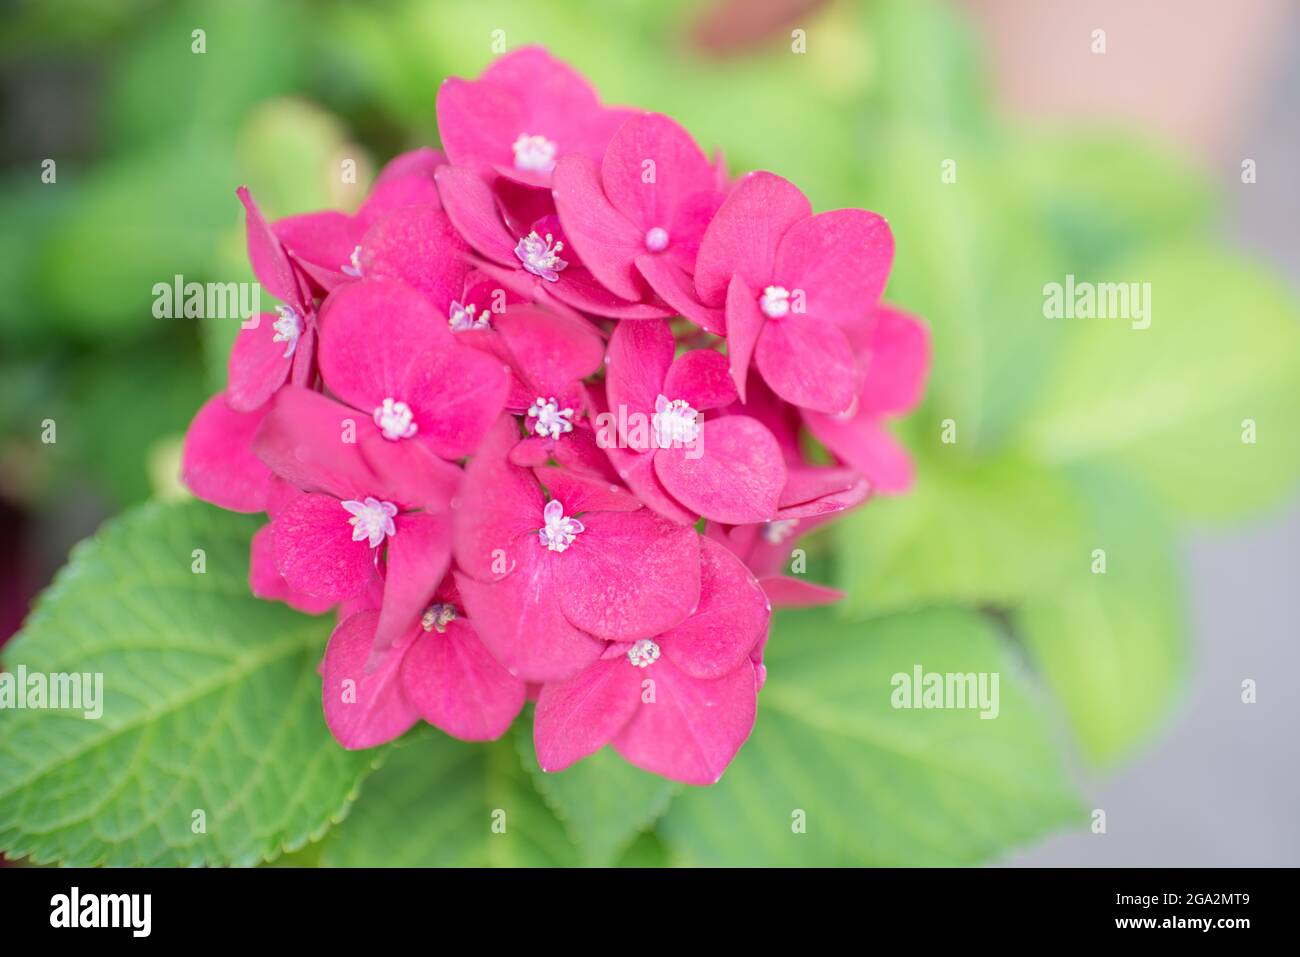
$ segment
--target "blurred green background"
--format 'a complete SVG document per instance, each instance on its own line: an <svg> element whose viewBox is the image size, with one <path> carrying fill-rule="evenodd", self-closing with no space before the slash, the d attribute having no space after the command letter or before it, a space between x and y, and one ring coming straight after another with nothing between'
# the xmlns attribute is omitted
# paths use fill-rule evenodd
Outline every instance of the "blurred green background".
<svg viewBox="0 0 1300 957"><path fill-rule="evenodd" d="M0 506L4 537L0 639L18 628L30 598L100 520L146 498L175 498L180 435L204 397L221 388L234 322L153 318L155 282L248 280L235 186L247 183L271 217L360 202L371 172L398 151L436 142L434 92L445 75L475 75L490 59L495 30L509 47L541 41L592 79L606 100L672 113L708 148L721 147L732 173L766 167L798 182L818 209L861 205L889 217L899 249L887 297L933 324L934 362L926 403L901 428L919 461L915 494L868 505L815 543L809 574L833 579L851 595L835 628L939 607L978 611L1033 676L1069 754L1088 767L1108 767L1135 750L1172 714L1188 664L1186 608L1177 544L1184 529L1275 515L1300 480L1300 328L1294 291L1275 273L1223 241L1221 198L1232 177L1213 177L1184 152L1108 124L1019 122L997 108L983 45L968 9L935 0L757 4L752 18L696 3L605 0L319 2L66 0L10 6L0 47L5 102L0 257ZM1153 326L1138 332L1121 320L1050 320L1043 316L1043 284L1079 280L1152 283ZM702 810L670 819L669 830L724 826ZM340 159L358 159L361 184L339 185ZM724 848L697 860L749 860L743 847ZM955 857L976 860L1000 849L995 840ZM1105 577L1091 573L1096 547L1110 556ZM799 616L785 620L788 635L819 626ZM792 30L805 30L807 53L792 53ZM44 159L56 160L57 182L41 182ZM42 443L43 421L57 423L57 442ZM202 29L207 52L192 53L192 31ZM1256 423L1258 441L1242 442L1245 419ZM731 778L753 780L743 754ZM634 847L657 849L659 837L648 831ZM957 441L940 441L949 420Z"/></svg>

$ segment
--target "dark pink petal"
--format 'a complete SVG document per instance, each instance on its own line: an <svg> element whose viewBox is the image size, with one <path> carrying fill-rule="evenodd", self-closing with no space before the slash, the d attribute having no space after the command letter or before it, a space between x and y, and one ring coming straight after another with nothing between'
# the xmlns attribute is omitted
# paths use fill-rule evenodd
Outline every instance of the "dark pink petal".
<svg viewBox="0 0 1300 957"><path fill-rule="evenodd" d="M787 482L781 494L779 505L784 508L808 502L853 489L861 482L861 476L855 469L829 466L792 466L787 467Z"/></svg>
<svg viewBox="0 0 1300 957"><path fill-rule="evenodd" d="M377 551L364 540L354 541L350 514L343 506L341 500L331 495L314 493L301 496L281 511L272 521L274 551L277 568L291 587L319 599L336 602L357 594L368 582L374 571Z"/></svg>
<svg viewBox="0 0 1300 957"><path fill-rule="evenodd" d="M804 608L832 604L845 598L844 592L822 585L791 577L781 576L762 578L760 584L774 607Z"/></svg>
<svg viewBox="0 0 1300 957"><path fill-rule="evenodd" d="M534 538L523 543L518 562L512 573L492 584L480 583L467 575L457 574L456 580L466 610L487 649L512 674L523 680L544 682L564 679L578 672L599 656L606 643L572 626L562 613L556 592L556 580L542 554L544 547Z"/></svg>
<svg viewBox="0 0 1300 957"><path fill-rule="evenodd" d="M561 273L558 282L547 283L539 279L535 288L540 290L547 299L555 299L581 311L608 318L638 320L664 318L673 315L673 309L653 302L629 301L613 294L597 281L590 271L581 266L571 265Z"/></svg>
<svg viewBox="0 0 1300 957"><path fill-rule="evenodd" d="M561 466L573 473L607 480L612 484L617 483L619 477L609 458L597 444L595 431L585 427L580 427L556 440L552 455Z"/></svg>
<svg viewBox="0 0 1300 957"><path fill-rule="evenodd" d="M738 400L737 391L730 377L728 358L716 350L705 348L685 352L675 360L669 369L663 384L663 394L671 400L684 399L698 412L727 406Z"/></svg>
<svg viewBox="0 0 1300 957"><path fill-rule="evenodd" d="M767 321L760 310L756 295L738 274L731 280L726 297L726 317L728 355L730 362L729 369L741 400L745 402L749 366L758 341Z"/></svg>
<svg viewBox="0 0 1300 957"><path fill-rule="evenodd" d="M361 458L377 479L373 494L407 508L443 512L448 509L463 479L463 473L459 467L438 457L430 445L420 441L391 441L385 438L369 419L357 425L358 442Z"/></svg>
<svg viewBox="0 0 1300 957"><path fill-rule="evenodd" d="M275 564L272 527L268 524L261 527L254 535L251 543L249 581L250 589L255 596L264 600L282 601L297 610L309 614L321 614L333 607L333 602L322 600L294 590L280 574Z"/></svg>
<svg viewBox="0 0 1300 957"><path fill-rule="evenodd" d="M657 453L644 453L612 446L604 450L621 479L648 508L680 525L694 525L700 516L676 500L667 490L659 479L654 466Z"/></svg>
<svg viewBox="0 0 1300 957"><path fill-rule="evenodd" d="M405 377L393 395L407 402L413 411L419 437L444 459L460 459L473 452L502 411L509 384L509 375L506 366L482 352L449 343L416 356Z"/></svg>
<svg viewBox="0 0 1300 957"><path fill-rule="evenodd" d="M577 381L595 373L602 366L604 347L593 326L536 306L510 306L503 315L493 317L492 322L506 344L521 382L533 394L528 403L538 396L558 398L564 408L581 397L577 393Z"/></svg>
<svg viewBox="0 0 1300 957"><path fill-rule="evenodd" d="M814 436L838 458L861 472L871 482L875 493L887 495L900 494L909 490L914 480L914 467L907 452L880 422L866 415L848 419L816 413L805 412L805 420Z"/></svg>
<svg viewBox="0 0 1300 957"><path fill-rule="evenodd" d="M425 720L447 733L462 740L479 741L496 739L507 730L525 702L525 683L514 677L493 658L467 619L458 619L447 624L443 633L421 631L405 655L401 668L402 685L405 695Z"/></svg>
<svg viewBox="0 0 1300 957"><path fill-rule="evenodd" d="M857 209L843 209L821 213L792 225L781 239L772 274L774 282L792 291L798 289L804 292L808 317L822 324L846 325L866 317L875 307L888 279L894 248L892 234L886 221L876 214Z"/></svg>
<svg viewBox="0 0 1300 957"><path fill-rule="evenodd" d="M512 145L522 130L523 106L513 92L499 86L452 77L445 79L438 91L436 106L439 133L449 161L457 166L481 171L494 165L513 162Z"/></svg>
<svg viewBox="0 0 1300 957"><path fill-rule="evenodd" d="M707 159L685 129L663 114L645 113L628 120L610 140L600 167L600 176L610 203L628 220L640 227L640 236L655 226L670 231L669 245L680 240L673 227L679 225L679 211L694 194L714 192L715 174Z"/></svg>
<svg viewBox="0 0 1300 957"><path fill-rule="evenodd" d="M328 643L322 669L322 701L326 722L335 738L345 749L359 749L373 747L397 738L417 722L418 713L402 694L400 677L401 655L391 656L381 669L369 674L364 671L377 621L375 612L362 612L347 619L335 629Z"/></svg>
<svg viewBox="0 0 1300 957"><path fill-rule="evenodd" d="M565 515L571 516L590 511L634 511L642 507L642 503L628 491L603 479L581 474L573 473L561 468L549 466L535 469L534 472L538 479L548 490L552 499L557 499L563 503Z"/></svg>
<svg viewBox="0 0 1300 957"><path fill-rule="evenodd" d="M360 231L364 232L384 217L396 211L411 207L438 208L442 205L432 173L389 179L376 183L358 211L355 218Z"/></svg>
<svg viewBox="0 0 1300 957"><path fill-rule="evenodd" d="M857 366L848 340L838 328L807 316L790 314L764 325L756 348L755 361L766 382L778 396L797 406L822 412L837 413L849 409L853 402L857 384Z"/></svg>
<svg viewBox="0 0 1300 957"><path fill-rule="evenodd" d="M408 401L400 391L416 358L427 351L451 344L451 334L430 301L403 283L388 281L362 281L335 290L321 312L322 333L319 351L320 370L327 386L345 402L369 414L387 398Z"/></svg>
<svg viewBox="0 0 1300 957"><path fill-rule="evenodd" d="M546 772L559 771L598 751L621 731L640 707L641 683L646 676L644 670L633 665L623 652L608 658L602 658L567 680L545 684L538 699L534 720L534 744L539 765Z"/></svg>
<svg viewBox="0 0 1300 957"><path fill-rule="evenodd" d="M254 437L266 415L266 409L250 413L236 412L228 406L223 393L209 399L200 409L187 430L182 454L181 477L187 488L200 499L229 510L239 512L260 512L266 509L272 476L268 468L253 452Z"/></svg>
<svg viewBox="0 0 1300 957"><path fill-rule="evenodd" d="M377 658L388 652L401 636L417 622L430 601L450 562L451 537L448 517L422 513L408 513L395 517L396 534L388 538L382 607L373 643L373 653Z"/></svg>
<svg viewBox="0 0 1300 957"><path fill-rule="evenodd" d="M292 385L305 387L313 384L316 376L316 364L315 360L317 335L314 316L309 316L302 331L296 348L293 354L289 380Z"/></svg>
<svg viewBox="0 0 1300 957"><path fill-rule="evenodd" d="M770 283L779 244L784 233L800 220L811 215L811 207L806 197L790 182L774 174L760 171L748 174L741 180L723 203L704 234L695 267L695 284L701 301L714 307L722 304L733 276L741 276L751 288L761 288Z"/></svg>
<svg viewBox="0 0 1300 957"><path fill-rule="evenodd" d="M363 276L367 279L397 279L425 295L445 325L451 302L460 299L472 267L466 257L469 247L455 230L446 214L439 209L426 205L399 209L378 220L366 233L362 241L360 259Z"/></svg>
<svg viewBox="0 0 1300 957"><path fill-rule="evenodd" d="M446 164L446 158L441 151L428 147L421 147L397 155L386 164L375 179L374 186L377 187L391 179L395 179L413 175L422 175L432 179L437 167Z"/></svg>
<svg viewBox="0 0 1300 957"><path fill-rule="evenodd" d="M274 325L277 315L269 313L260 313L257 317L257 326L240 328L231 352L228 365L227 401L233 410L247 412L261 407L286 382L292 362L292 354L285 356L289 343L275 340L276 332Z"/></svg>
<svg viewBox="0 0 1300 957"><path fill-rule="evenodd" d="M436 180L443 206L452 223L466 242L482 255L502 265L516 267L519 261L513 252L519 239L507 232L491 190L483 180L471 170L457 166L444 166L437 171Z"/></svg>
<svg viewBox="0 0 1300 957"><path fill-rule="evenodd" d="M697 447L660 449L654 453L655 469L662 484L674 498L696 513L712 520L729 524L747 524L771 519L776 515L780 493L786 482L786 470L777 441L761 423L746 416L725 416L706 421Z"/></svg>
<svg viewBox="0 0 1300 957"><path fill-rule="evenodd" d="M653 773L689 784L706 785L716 783L753 729L756 707L756 679L753 665L747 659L733 672L712 680L695 679L678 669L671 661L660 659L645 670L645 677L654 681L654 704L643 704L612 744L628 762Z"/></svg>
<svg viewBox="0 0 1300 957"><path fill-rule="evenodd" d="M535 531L542 526L543 494L532 473L508 462L509 452L519 440L518 425L513 417L504 414L495 423L465 470L464 481L453 510L454 555L458 567L470 575L483 580L500 579L518 563L518 551L536 544ZM531 541L523 540L530 532L533 536Z"/></svg>
<svg viewBox="0 0 1300 957"><path fill-rule="evenodd" d="M381 483L360 453L359 442L368 433L378 438L378 431L370 419L323 395L295 386L287 386L277 393L254 440L253 446L258 457L277 475L304 490L325 491L341 499L353 499L378 494Z"/></svg>
<svg viewBox="0 0 1300 957"><path fill-rule="evenodd" d="M664 321L618 322L608 344L607 353L606 392L610 411L619 425L619 442L630 447L649 447L649 419L653 415L657 397L663 393L665 380L673 361L675 342L670 326ZM645 433L644 444L630 441L628 433L638 428L637 422L642 422L638 430Z"/></svg>
<svg viewBox="0 0 1300 957"><path fill-rule="evenodd" d="M236 192L246 211L246 236L249 259L255 275L262 286L276 298L294 307L300 314L306 311L304 297L290 260L279 240L260 212L246 187L241 186Z"/></svg>
<svg viewBox="0 0 1300 957"><path fill-rule="evenodd" d="M724 309L705 305L699 301L692 276L670 258L644 253L637 257L635 263L638 270L654 292L671 308L705 330L719 336L726 334L726 322Z"/></svg>
<svg viewBox="0 0 1300 957"><path fill-rule="evenodd" d="M897 415L909 411L920 401L930 361L930 340L928 327L916 318L890 307L877 309L876 321L863 372L863 385L858 397L857 413L861 415Z"/></svg>
<svg viewBox="0 0 1300 957"><path fill-rule="evenodd" d="M768 627L770 612L769 602L755 578L740 560L725 547L712 540L701 538L701 589L698 607L685 621L656 639L664 656L692 678L707 679L720 677L736 669L748 656Z"/></svg>
<svg viewBox="0 0 1300 957"><path fill-rule="evenodd" d="M554 199L568 241L581 257L583 263L603 286L617 296L630 301L640 301L644 292L634 262L637 256L645 251L645 231L612 206L601 187L599 167L593 159L575 153L563 158L554 170Z"/></svg>
<svg viewBox="0 0 1300 957"><path fill-rule="evenodd" d="M582 630L607 639L628 640L651 637L673 627L692 612L700 596L699 537L693 528L681 526L643 509L635 512L587 512L581 519L585 529L563 553L549 553L557 591L550 600L558 600L568 620Z"/></svg>
<svg viewBox="0 0 1300 957"><path fill-rule="evenodd" d="M847 470L853 473L854 479L852 484L842 489L828 490L822 495L790 504L782 504L777 514L777 520L804 519L829 515L856 507L868 498L872 490L870 482L854 470ZM791 490L787 482L787 493ZM805 494L805 490L800 491L800 495Z"/></svg>
<svg viewBox="0 0 1300 957"><path fill-rule="evenodd" d="M334 209L282 218L273 225L273 231L291 257L327 290L351 278L343 269L350 266L352 254L360 240L361 231L351 217Z"/></svg>

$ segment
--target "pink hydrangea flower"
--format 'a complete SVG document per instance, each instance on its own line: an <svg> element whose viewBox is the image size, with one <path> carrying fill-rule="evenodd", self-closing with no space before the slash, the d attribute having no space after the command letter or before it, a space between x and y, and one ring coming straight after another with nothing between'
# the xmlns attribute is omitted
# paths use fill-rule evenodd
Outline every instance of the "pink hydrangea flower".
<svg viewBox="0 0 1300 957"><path fill-rule="evenodd" d="M270 471L252 452L252 441L266 414L265 408L251 412L237 412L229 406L226 393L217 393L202 406L188 428L182 452L181 477L184 484L198 498L230 511L252 513L266 510L272 476Z"/></svg>
<svg viewBox="0 0 1300 957"><path fill-rule="evenodd" d="M838 210L813 215L807 199L791 182L768 172L746 175L722 204L702 239L695 272L695 285L702 303L725 307L727 338L733 378L742 398L751 357L768 386L781 398L803 408L835 414L848 410L862 378L851 340L870 317L885 286L893 256L893 238L886 222L874 213L854 209Z"/></svg>
<svg viewBox="0 0 1300 957"><path fill-rule="evenodd" d="M566 677L597 658L610 640L633 640L657 634L683 620L695 606L699 596L699 537L693 529L673 524L647 510L629 492L605 482L551 467L528 471L509 462L509 453L520 437L514 418L501 418L468 466L454 514L454 547L459 591L488 648L513 673L532 682Z"/></svg>
<svg viewBox="0 0 1300 957"><path fill-rule="evenodd" d="M662 321L619 322L609 342L606 390L610 412L620 432L603 440L620 475L650 507L677 521L692 522L702 516L731 525L766 520L776 515L787 474L778 444L768 429L756 419L738 414L700 420L700 413L732 405L737 395L727 372L727 358L711 349L690 350L674 360L675 343L670 327Z"/></svg>
<svg viewBox="0 0 1300 957"><path fill-rule="evenodd" d="M533 736L539 764L546 771L559 771L610 743L626 760L648 771L691 784L716 783L749 734L754 723L758 682L750 655L767 628L770 608L757 582L733 555L712 540L702 539L700 601L693 614L673 628L646 640L612 643L597 660L569 679L545 683L538 699Z"/></svg>
<svg viewBox="0 0 1300 957"><path fill-rule="evenodd" d="M590 83L566 63L555 59L541 47L526 46L497 59L475 82L449 77L439 89L437 99L438 126L443 145L452 163L535 187L550 187L552 173L558 161L569 154L584 155L599 161L614 131L632 114L629 110L603 107Z"/></svg>
<svg viewBox="0 0 1300 957"><path fill-rule="evenodd" d="M723 199L716 171L685 130L662 114L643 114L627 121L612 138L602 161L578 154L567 156L555 167L554 200L566 234L592 274L615 295L630 301L644 300L646 284L672 307L710 331L723 332L722 310L708 308L697 300L692 280L702 235Z"/></svg>

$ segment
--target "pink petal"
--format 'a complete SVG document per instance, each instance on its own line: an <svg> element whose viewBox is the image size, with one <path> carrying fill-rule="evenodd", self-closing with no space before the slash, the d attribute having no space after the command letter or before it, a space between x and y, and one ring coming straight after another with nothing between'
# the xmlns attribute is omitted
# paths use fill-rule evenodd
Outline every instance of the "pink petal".
<svg viewBox="0 0 1300 957"><path fill-rule="evenodd" d="M849 409L853 403L857 380L857 366L848 340L838 328L803 315L788 314L783 318L765 323L758 341L755 359L763 378L778 396L797 406L823 412L836 413Z"/></svg>
<svg viewBox="0 0 1300 957"><path fill-rule="evenodd" d="M378 617L374 612L362 612L347 619L335 629L327 645L322 672L322 701L326 722L332 734L343 747L351 750L373 747L399 737L417 721L418 713L402 694L400 677L401 655L393 655L380 670L367 674L364 669Z"/></svg>
<svg viewBox="0 0 1300 957"><path fill-rule="evenodd" d="M374 571L377 552L364 540L354 542L350 515L340 500L331 495L313 493L298 497L272 520L274 553L277 568L291 587L318 599L336 602L357 594L366 585Z"/></svg>
<svg viewBox="0 0 1300 957"><path fill-rule="evenodd" d="M930 360L930 339L928 327L916 318L890 307L882 307L877 310L876 321L864 368L862 389L859 394L857 412L866 415L902 414L913 408L921 399Z"/></svg>
<svg viewBox="0 0 1300 957"><path fill-rule="evenodd" d="M181 477L183 482L198 498L225 509L238 512L260 512L266 509L272 476L270 471L253 452L254 437L266 414L266 409L250 413L235 412L227 404L223 393L209 398L200 409L187 430L182 454Z"/></svg>
<svg viewBox="0 0 1300 957"><path fill-rule="evenodd" d="M861 472L871 482L875 493L887 495L901 494L909 490L914 480L914 468L908 453L878 421L868 416L860 416L846 420L839 417L805 412L805 420L814 436L837 457Z"/></svg>
<svg viewBox="0 0 1300 957"><path fill-rule="evenodd" d="M608 318L636 320L646 320L669 317L674 312L666 306L652 302L628 301L610 292L585 267L570 265L555 283L547 283L539 279L535 288L540 290L547 299L554 298L577 310Z"/></svg>
<svg viewBox="0 0 1300 957"><path fill-rule="evenodd" d="M702 348L685 352L675 360L669 369L663 384L663 392L670 400L681 399L686 401L698 412L727 406L738 400L737 391L730 377L728 357L712 349Z"/></svg>
<svg viewBox="0 0 1300 957"><path fill-rule="evenodd" d="M635 263L638 270L654 292L671 308L705 330L719 336L726 334L725 310L707 306L699 301L692 276L668 257L644 253L637 257Z"/></svg>
<svg viewBox="0 0 1300 957"><path fill-rule="evenodd" d="M760 310L756 296L740 276L736 274L729 284L726 297L726 319L728 355L730 362L729 369L741 401L745 401L749 366L758 341L767 321Z"/></svg>
<svg viewBox="0 0 1300 957"><path fill-rule="evenodd" d="M612 206L601 187L600 169L594 159L572 153L558 163L554 171L554 200L568 239L594 277L609 291L626 300L639 301L645 296L634 261L645 249L645 231Z"/></svg>
<svg viewBox="0 0 1300 957"><path fill-rule="evenodd" d="M566 407L573 398L577 381L595 373L601 367L604 353L603 343L590 325L536 306L522 305L509 307L504 314L491 320L508 348L522 384L537 396L562 398Z"/></svg>
<svg viewBox="0 0 1300 957"><path fill-rule="evenodd" d="M428 300L404 283L388 281L362 281L334 290L322 310L319 362L327 386L342 400L369 414L387 398L408 401L401 391L416 358L429 350L451 344L451 333Z"/></svg>
<svg viewBox="0 0 1300 957"><path fill-rule="evenodd" d="M275 341L276 331L274 327L277 316L271 313L262 313L257 316L257 326L240 328L229 358L228 370L227 401L235 411L249 412L261 407L287 381L293 357L285 355L288 344L284 341Z"/></svg>
<svg viewBox="0 0 1300 957"><path fill-rule="evenodd" d="M439 134L450 162L458 166L480 170L495 164L513 162L512 144L521 131L523 108L518 98L510 91L494 85L452 77L444 80L437 93L436 109Z"/></svg>
<svg viewBox="0 0 1300 957"><path fill-rule="evenodd" d="M421 147L397 155L386 164L375 179L373 186L377 187L392 179L415 175L421 175L432 179L437 167L446 163L446 158L441 151L428 147Z"/></svg>
<svg viewBox="0 0 1300 957"><path fill-rule="evenodd" d="M670 230L670 243L681 241L674 227L679 226L679 211L692 195L714 192L715 175L707 159L685 129L663 114L645 113L628 120L610 140L600 167L600 177L610 203L628 220L637 225L641 236L654 226Z"/></svg>
<svg viewBox="0 0 1300 957"><path fill-rule="evenodd" d="M564 514L570 516L589 511L634 511L642 507L642 503L634 496L624 489L598 477L573 473L561 468L548 466L534 469L534 473L538 479L550 492L551 498L561 501L564 506Z"/></svg>
<svg viewBox="0 0 1300 957"><path fill-rule="evenodd" d="M774 607L802 608L822 606L840 601L845 597L844 593L836 589L792 577L775 576L761 579L760 584Z"/></svg>
<svg viewBox="0 0 1300 957"><path fill-rule="evenodd" d="M273 232L288 252L326 291L349 279L342 269L350 265L352 253L360 241L361 232L351 216L334 210L330 210L282 218L273 225Z"/></svg>
<svg viewBox="0 0 1300 957"><path fill-rule="evenodd" d="M777 441L761 423L746 416L726 416L705 421L698 447L661 449L654 453L655 470L663 485L673 497L699 515L726 524L747 524L771 519L776 515L780 493L786 482L786 470Z"/></svg>
<svg viewBox="0 0 1300 957"><path fill-rule="evenodd" d="M830 515L856 507L866 501L872 490L870 482L855 471L851 470L855 476L854 482L846 488L827 492L817 497L787 505L783 503L777 514L777 520L804 519Z"/></svg>
<svg viewBox="0 0 1300 957"><path fill-rule="evenodd" d="M448 518L427 513L408 513L397 516L395 523L396 533L387 540L386 566L382 606L373 644L373 653L377 659L389 650L406 631L419 619L447 570L450 560L451 535Z"/></svg>
<svg viewBox="0 0 1300 957"><path fill-rule="evenodd" d="M649 447L649 418L653 414L657 397L663 393L665 380L673 360L676 345L670 326L664 321L618 322L609 341L607 351L606 392L610 411L620 426L619 441L629 447ZM647 435L643 443L633 443L627 433L638 427L634 416L644 417L639 430Z"/></svg>
<svg viewBox="0 0 1300 957"><path fill-rule="evenodd" d="M345 441L351 432L359 440L368 432L378 438L378 432L372 422L355 411L318 393L295 386L286 386L277 393L252 444L258 457L277 475L303 490L324 491L340 499L353 499L379 494L382 484L363 458L357 442Z"/></svg>
<svg viewBox="0 0 1300 957"><path fill-rule="evenodd" d="M415 357L394 395L407 402L412 409L420 438L444 459L460 459L473 452L502 411L509 384L508 369L495 359L479 351L461 347L449 342Z"/></svg>
<svg viewBox="0 0 1300 957"><path fill-rule="evenodd" d="M710 539L701 539L701 589L698 607L687 619L657 639L663 655L692 678L707 679L720 677L739 667L767 630L770 614L768 599L753 576L743 563L725 547Z"/></svg>
<svg viewBox="0 0 1300 957"><path fill-rule="evenodd" d="M251 542L249 581L250 589L256 597L266 600L282 601L297 610L309 614L321 614L333 607L333 602L321 600L294 590L280 574L275 564L273 544L273 536L271 524L263 526L255 533Z"/></svg>
<svg viewBox="0 0 1300 957"><path fill-rule="evenodd" d="M472 267L466 256L470 248L456 231L446 213L432 206L424 205L399 209L380 219L367 231L361 243L362 251L359 258L365 279L396 279L424 294L435 309L444 327L452 300L459 300Z"/></svg>
<svg viewBox="0 0 1300 957"><path fill-rule="evenodd" d="M658 477L654 465L657 455L614 447L605 448L607 456L621 479L646 506L658 514L680 525L694 525L700 514L687 508L670 494Z"/></svg>
<svg viewBox="0 0 1300 957"><path fill-rule="evenodd" d="M449 622L444 633L420 631L401 664L401 680L405 695L425 720L449 734L462 740L479 741L497 739L507 730L525 702L525 683L514 677L493 658L467 619Z"/></svg>
<svg viewBox="0 0 1300 957"><path fill-rule="evenodd" d="M538 698L533 730L534 744L539 766L546 772L561 771L577 761L598 751L618 734L640 707L641 682L646 677L645 671L632 665L623 652L615 656L596 661L569 679L545 684Z"/></svg>
<svg viewBox="0 0 1300 957"><path fill-rule="evenodd" d="M466 467L463 484L453 511L453 548L457 566L471 576L488 581L501 578L518 562L519 539L540 528L544 502L541 490L531 472L508 462L509 452L519 440L516 419L503 414L489 431L478 451ZM535 539L522 542L525 547L536 543Z"/></svg>
<svg viewBox="0 0 1300 957"><path fill-rule="evenodd" d="M634 512L588 512L580 518L585 528L564 552L547 554L555 570L553 601L557 599L569 621L582 630L603 638L625 640L652 637L674 626L691 613L699 599L699 537L693 528L680 526L646 510Z"/></svg>
<svg viewBox="0 0 1300 957"><path fill-rule="evenodd" d="M646 677L654 681L655 704L641 704L633 718L612 742L615 748L628 762L653 773L689 784L706 785L716 783L753 729L756 707L756 679L753 666L747 659L732 673L709 681L693 678L678 669L672 662L662 658L646 669Z"/></svg>
<svg viewBox="0 0 1300 957"><path fill-rule="evenodd" d="M301 314L306 311L304 297L289 258L275 234L260 212L247 188L241 186L236 192L246 211L246 238L249 258L254 272L261 285L276 298L292 306Z"/></svg>
<svg viewBox="0 0 1300 957"><path fill-rule="evenodd" d="M574 627L562 613L556 594L557 580L542 554L545 550L534 537L518 554L518 563L510 574L495 583L485 584L458 573L456 579L465 608L486 647L509 672L523 680L544 682L564 679L576 673L596 659L606 644Z"/></svg>
<svg viewBox="0 0 1300 957"><path fill-rule="evenodd" d="M507 232L490 188L471 170L457 166L444 166L438 170L435 178L444 209L457 230L467 243L482 255L502 265L515 267L519 261L513 252L519 239Z"/></svg>
<svg viewBox="0 0 1300 957"><path fill-rule="evenodd" d="M774 174L760 171L749 174L742 179L722 204L703 237L695 267L695 283L701 302L716 306L722 304L733 276L740 276L752 288L761 288L770 282L780 240L784 233L798 221L811 215L811 207L806 197L790 182Z"/></svg>
<svg viewBox="0 0 1300 957"><path fill-rule="evenodd" d="M857 209L843 209L821 213L792 225L781 239L772 274L775 282L791 290L800 289L805 293L808 318L824 326L828 324L846 325L864 318L875 308L887 281L894 251L892 234L886 221L876 214Z"/></svg>
<svg viewBox="0 0 1300 957"><path fill-rule="evenodd" d="M364 232L380 220L396 211L412 207L440 208L441 201L431 172L402 177L396 177L376 182L356 215L356 221L360 231Z"/></svg>

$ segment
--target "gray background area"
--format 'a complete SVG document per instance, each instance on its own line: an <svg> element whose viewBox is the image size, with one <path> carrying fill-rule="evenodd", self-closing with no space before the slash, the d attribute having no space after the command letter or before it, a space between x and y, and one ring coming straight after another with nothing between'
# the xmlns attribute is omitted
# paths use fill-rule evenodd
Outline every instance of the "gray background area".
<svg viewBox="0 0 1300 957"><path fill-rule="evenodd" d="M1229 533L1197 532L1186 539L1183 556L1192 623L1190 681L1162 732L1117 769L1103 775L1079 772L1092 805L1107 812L1107 834L1094 835L1087 831L1059 835L1010 856L1005 864L1038 866L1300 866L1300 614L1300 500ZM1241 245L1281 268L1300 290L1300 18L1292 16L1277 77L1247 137L1260 171L1259 183L1227 191L1232 230ZM1240 685L1244 677L1257 681L1258 699L1254 706L1240 703ZM1224 157L1223 176L1237 178L1240 158Z"/></svg>

